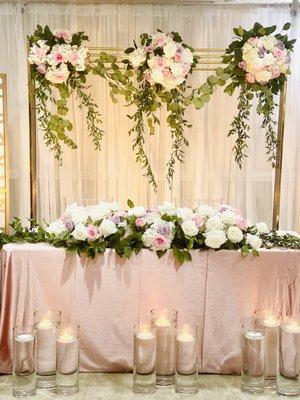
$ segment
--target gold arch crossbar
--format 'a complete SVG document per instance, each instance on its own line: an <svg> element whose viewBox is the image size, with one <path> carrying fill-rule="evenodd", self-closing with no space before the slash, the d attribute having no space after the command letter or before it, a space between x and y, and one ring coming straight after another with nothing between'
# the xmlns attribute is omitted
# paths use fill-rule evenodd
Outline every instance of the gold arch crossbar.
<svg viewBox="0 0 300 400"><path fill-rule="evenodd" d="M274 196L273 199L273 228L279 228L281 186L282 164L284 133L285 108L286 94L286 83L280 93L278 129L277 160L275 170ZM35 84L31 78L29 69L29 97L30 145L30 164L31 186L31 218L37 219L37 191L36 168L36 146L37 124L36 107L34 93ZM209 71L214 72L218 66L222 66L222 60L225 50L220 48L196 48L193 53L199 57L198 65L194 71ZM117 57L117 64L124 58L124 49L120 47L88 47L92 63L102 51Z"/></svg>

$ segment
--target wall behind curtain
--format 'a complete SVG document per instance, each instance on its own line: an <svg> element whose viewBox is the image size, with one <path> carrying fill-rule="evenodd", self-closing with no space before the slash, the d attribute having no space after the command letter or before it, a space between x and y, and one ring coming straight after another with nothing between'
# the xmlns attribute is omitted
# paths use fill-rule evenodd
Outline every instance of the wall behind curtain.
<svg viewBox="0 0 300 400"><path fill-rule="evenodd" d="M190 108L187 114L194 127L186 132L190 142L184 164L178 165L172 193L168 189L165 177L165 169L170 147L170 138L161 112L162 121L161 128L154 137L148 138L147 147L158 181L158 194L154 193L134 161L135 157L131 149L131 139L126 135L130 124L126 116L130 112L121 101L116 105L111 102L107 84L99 78L91 77L92 92L103 114L103 124L106 132L101 152L94 151L87 133L84 116L78 110L75 98L71 105L71 117L75 122L74 136L79 148L75 151L65 150L63 167L57 167L52 155L44 145L39 131L38 150L38 200L39 218L52 219L58 215L66 199L117 199L124 205L129 196L135 203L152 204L165 200L220 199L239 208L253 221L262 219L271 224L273 185L274 174L264 155L264 138L259 129L259 119L253 114L251 118L252 138L249 142L249 155L242 170L238 169L234 162L231 150L234 139L226 137L230 122L236 110L236 99L221 94L214 96L210 104L200 112ZM85 30L90 37L90 45L126 47L143 32L153 32L157 27L166 31L175 30L181 33L185 41L195 47L224 48L232 39L232 28L240 25L249 27L256 21L269 25L276 23L279 27L292 18L289 6L258 6L254 8L246 5L225 6L213 5L192 6L176 5L82 5L28 4L22 16L14 16L22 20L20 27L5 27L18 31L19 37L15 35L15 43L22 53L16 55L26 68L26 62L23 37L33 32L36 24L48 24L52 29L64 27L72 31ZM288 190L289 195L285 196L281 224L283 228L297 229L299 214L299 194L295 192L300 170L295 168L297 131L291 124L286 133L286 152L293 151L294 159L285 156L284 190ZM16 126L13 135L16 145L16 155L25 152L16 142L21 129ZM207 75L198 71L192 78L192 84L203 82ZM297 114L295 101L289 100L288 115ZM18 88L24 87L24 66L19 74ZM26 124L26 102L23 98L23 123L24 129ZM296 96L295 80L289 84L295 89L289 91L289 96ZM23 141L27 140L27 127L22 132ZM27 160L21 160L25 172ZM14 195L16 205L20 197ZM0 47L1 55L6 51ZM23 186L19 180L19 188Z"/></svg>

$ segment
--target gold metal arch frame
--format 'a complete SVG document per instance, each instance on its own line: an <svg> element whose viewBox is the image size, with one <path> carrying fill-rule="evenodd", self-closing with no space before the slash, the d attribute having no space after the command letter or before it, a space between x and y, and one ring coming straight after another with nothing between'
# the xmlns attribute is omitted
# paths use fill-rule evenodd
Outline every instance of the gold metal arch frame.
<svg viewBox="0 0 300 400"><path fill-rule="evenodd" d="M277 160L275 171L274 195L273 200L273 228L279 228L281 186L282 164L284 133L285 110L286 92L286 84L280 94L278 129ZM34 93L35 82L33 82L29 72L29 101L30 105L29 109L30 119L30 161L31 183L31 218L36 219L37 217L37 203L36 156L36 146L37 124L36 107ZM208 71L213 72L220 66L222 66L222 57L224 53L224 49L216 48L195 48L195 53L199 58L198 64L194 71ZM88 47L92 63L102 51L117 57L117 62L120 62L124 56L124 49L119 47Z"/></svg>
<svg viewBox="0 0 300 400"><path fill-rule="evenodd" d="M7 78L6 74L0 74L0 226L5 228L6 232L8 230L9 216L9 191L8 162L8 153L7 149L8 145L7 134Z"/></svg>

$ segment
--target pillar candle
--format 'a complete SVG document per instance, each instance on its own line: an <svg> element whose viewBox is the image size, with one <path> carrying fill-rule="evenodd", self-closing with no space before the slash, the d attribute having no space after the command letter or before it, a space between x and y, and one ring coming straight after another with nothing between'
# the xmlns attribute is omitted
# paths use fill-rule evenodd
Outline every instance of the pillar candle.
<svg viewBox="0 0 300 400"><path fill-rule="evenodd" d="M14 369L15 373L25 374L25 372L32 373L35 369L35 360L32 355L34 354L34 336L28 333L22 333L14 338L14 349L13 353L14 361Z"/></svg>
<svg viewBox="0 0 300 400"><path fill-rule="evenodd" d="M156 319L155 324L157 328L157 340L156 363L156 373L160 375L169 375L174 374L175 370L175 328L172 324L170 320L163 316Z"/></svg>
<svg viewBox="0 0 300 400"><path fill-rule="evenodd" d="M176 359L177 371L178 373L186 375L195 373L196 369L197 356L196 349L196 339L194 335L187 331L183 331L176 337L176 345L177 355Z"/></svg>
<svg viewBox="0 0 300 400"><path fill-rule="evenodd" d="M77 371L78 366L79 344L79 340L67 331L60 336L56 339L57 357L57 371L62 374L70 374Z"/></svg>
<svg viewBox="0 0 300 400"><path fill-rule="evenodd" d="M281 333L281 364L280 366L282 375L287 378L298 378L300 371L300 326L297 324L291 324L286 325L282 326Z"/></svg>
<svg viewBox="0 0 300 400"><path fill-rule="evenodd" d="M135 334L135 366L137 374L149 374L153 373L155 369L156 351L156 345L155 334L148 329L144 328Z"/></svg>
<svg viewBox="0 0 300 400"><path fill-rule="evenodd" d="M243 348L244 356L244 363L248 366L243 369L247 369L250 376L264 376L264 359L265 341L265 337L263 333L256 331L247 331L244 335L244 350Z"/></svg>
<svg viewBox="0 0 300 400"><path fill-rule="evenodd" d="M36 370L39 375L46 375L55 372L56 368L56 324L48 319L45 319L36 325L37 331L37 357Z"/></svg>
<svg viewBox="0 0 300 400"><path fill-rule="evenodd" d="M273 377L277 376L278 363L279 351L279 326L280 324L278 320L271 316L260 322L264 326L265 334L265 378Z"/></svg>

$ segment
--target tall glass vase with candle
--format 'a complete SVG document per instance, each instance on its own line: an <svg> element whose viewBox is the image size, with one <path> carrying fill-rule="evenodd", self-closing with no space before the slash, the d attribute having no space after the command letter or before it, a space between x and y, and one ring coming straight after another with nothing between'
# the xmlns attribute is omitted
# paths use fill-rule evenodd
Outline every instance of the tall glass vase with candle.
<svg viewBox="0 0 300 400"><path fill-rule="evenodd" d="M277 375L279 364L279 334L280 322L282 314L278 312L270 310L257 310L254 314L254 318L257 328L264 329L265 333L265 386L268 388L272 388L276 389L276 383Z"/></svg>
<svg viewBox="0 0 300 400"><path fill-rule="evenodd" d="M296 315L291 317L287 317L283 319L280 329L280 339L279 362L279 371L277 379L277 389L280 394L287 396L295 396L300 395L300 315Z"/></svg>
<svg viewBox="0 0 300 400"><path fill-rule="evenodd" d="M152 325L157 328L156 362L156 384L160 386L169 386L175 384L175 358L176 356L175 351L176 331L178 314L176 310L166 309L153 309L151 312L151 317Z"/></svg>
<svg viewBox="0 0 300 400"><path fill-rule="evenodd" d="M176 361L175 384L175 389L177 393L193 395L197 393L198 389L198 327L185 324L177 328L176 335Z"/></svg>
<svg viewBox="0 0 300 400"><path fill-rule="evenodd" d="M133 381L133 392L140 394L151 394L155 392L156 386L156 375L155 371L156 353L156 336L157 328L148 324L139 324L134 327L134 358Z"/></svg>
<svg viewBox="0 0 300 400"><path fill-rule="evenodd" d="M245 321L245 322L242 326L242 360L241 383L241 387L242 391L257 395L264 393L265 385L264 373L265 355L265 332L263 328L257 328L254 320Z"/></svg>
<svg viewBox="0 0 300 400"><path fill-rule="evenodd" d="M50 390L55 388L56 384L56 329L61 319L61 312L57 310L40 311L34 311L35 325L37 332L37 354L36 365L37 383L37 387Z"/></svg>
<svg viewBox="0 0 300 400"><path fill-rule="evenodd" d="M36 330L34 326L17 326L13 328L13 386L12 391L14 397L33 396L36 392L36 374L35 370L36 356Z"/></svg>
<svg viewBox="0 0 300 400"><path fill-rule="evenodd" d="M79 371L79 325L64 324L60 324L57 329L56 344L56 364L57 368L56 381L56 390L58 395L66 395L75 393L79 391L79 379L78 375Z"/></svg>

